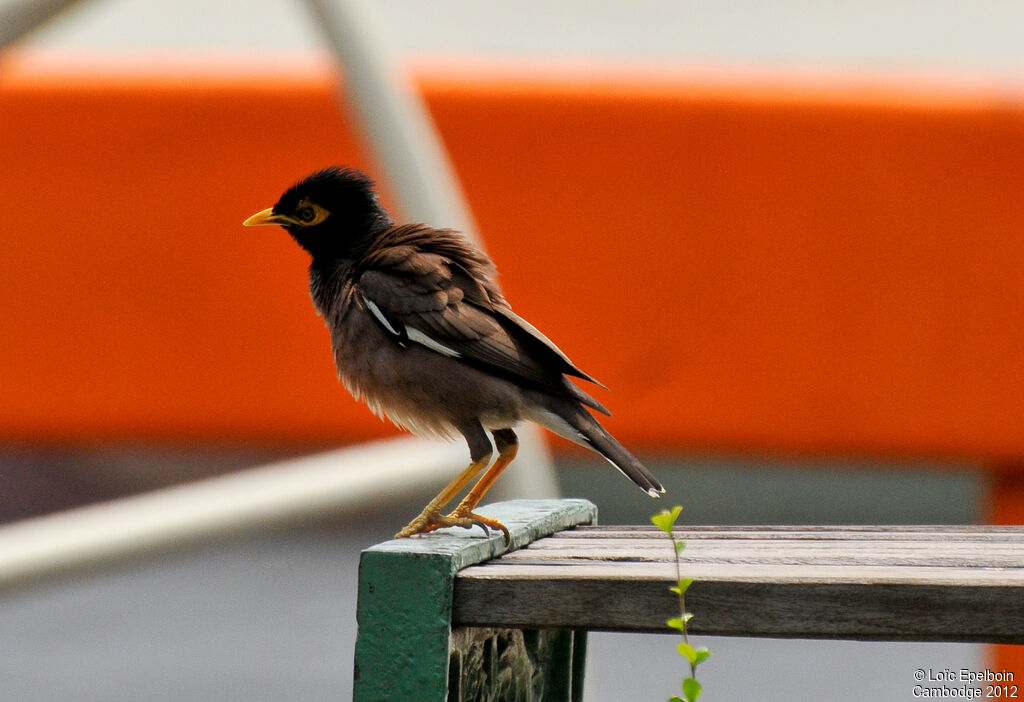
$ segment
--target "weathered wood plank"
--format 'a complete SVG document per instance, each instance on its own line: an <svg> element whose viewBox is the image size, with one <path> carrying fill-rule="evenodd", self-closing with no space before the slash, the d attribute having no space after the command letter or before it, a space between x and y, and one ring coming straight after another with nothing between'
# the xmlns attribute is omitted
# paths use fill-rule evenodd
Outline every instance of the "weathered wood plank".
<svg viewBox="0 0 1024 702"><path fill-rule="evenodd" d="M780 637L997 642L1024 643L1024 618L1019 587L985 587L978 593L969 588L848 583L788 584L698 580L688 594L688 608L696 614L690 625L693 634ZM563 580L487 581L459 579L456 585L453 616L455 621L480 620L496 623L527 620L522 625L670 633L663 621L677 614L676 603L664 584L651 581ZM480 606L484 597L488 604Z"/></svg>
<svg viewBox="0 0 1024 702"><path fill-rule="evenodd" d="M957 641L1024 642L1024 527L852 527L710 527L685 530L688 545L683 554L683 574L696 580L688 595L688 606L696 615L691 625L693 633L754 636ZM668 632L664 620L677 614L677 601L667 588L676 576L672 548L664 534L649 528L585 527L538 541L527 548L460 572L455 583L453 619L458 623Z"/></svg>
<svg viewBox="0 0 1024 702"><path fill-rule="evenodd" d="M738 549L778 548L843 550L852 549L862 552L870 551L903 550L910 548L920 548L939 552L953 548L962 551L1021 553L1024 549L1024 542L963 540L958 539L922 540L910 538L882 540L837 539L827 540L751 538L737 539L714 537L684 539L691 546L702 548L718 545ZM636 549L661 550L672 552L667 539L610 537L568 540L552 538L531 545L532 551L559 550L583 550L590 547L611 549L620 546Z"/></svg>
<svg viewBox="0 0 1024 702"><path fill-rule="evenodd" d="M848 583L853 584L885 584L915 586L939 585L952 587L987 586L1024 587L1024 573L1019 569L992 568L900 567L848 565L707 563L690 563L683 571L684 575L707 581L711 580L755 583L808 584ZM458 574L459 580L531 580L550 579L569 583L586 580L604 580L625 582L660 581L668 585L674 577L674 566L667 563L633 562L627 563L606 563L563 561L555 561L545 564L487 564L466 569Z"/></svg>
<svg viewBox="0 0 1024 702"><path fill-rule="evenodd" d="M691 526L675 529L676 538L693 539L712 538L798 540L901 540L910 535L921 541L954 539L961 541L997 541L1024 542L1024 533L1016 526L970 525L940 526L925 525L915 526L901 525L885 526L813 526L790 525L786 526ZM553 538L570 540L612 537L666 539L665 535L652 526L621 525L608 527L582 527L571 531L558 533Z"/></svg>
<svg viewBox="0 0 1024 702"><path fill-rule="evenodd" d="M1020 535L1020 525L955 524L945 525L940 524L844 525L811 525L791 524L789 525L686 525L677 527L678 531L710 532L763 533L767 532L780 534L805 531L826 534L839 532L892 534L905 533L932 533L987 532ZM560 532L559 538L572 538L593 533L613 533L621 531L661 534L660 530L650 524L637 525L601 525L581 526L572 531Z"/></svg>
<svg viewBox="0 0 1024 702"><path fill-rule="evenodd" d="M875 543L867 542L787 542L775 540L746 540L738 543L720 540L690 540L680 559L685 563L771 563L861 565L909 565L963 567L996 567L1011 568L1024 566L1024 544L1018 545L1000 543L982 544L975 542L964 544L907 541ZM673 549L664 537L661 541L616 539L543 542L505 557L505 562L542 564L554 560L653 562L673 561Z"/></svg>

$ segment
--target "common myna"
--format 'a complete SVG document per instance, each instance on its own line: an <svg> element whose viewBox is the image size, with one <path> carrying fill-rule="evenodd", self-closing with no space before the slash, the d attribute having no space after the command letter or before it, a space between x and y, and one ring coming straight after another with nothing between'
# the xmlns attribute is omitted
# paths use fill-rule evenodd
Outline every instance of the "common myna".
<svg viewBox="0 0 1024 702"><path fill-rule="evenodd" d="M609 410L565 378L570 376L598 383L572 363L545 335L513 312L496 285L496 269L488 256L458 232L419 224L397 225L379 203L372 181L356 170L333 167L314 173L286 191L274 206L245 219L244 226L280 225L311 255L310 290L314 306L329 328L338 374L349 391L377 414L416 434L443 437L462 435L468 443L472 463L424 507L423 511L395 536L404 537L445 527L481 525L509 533L501 522L472 513L474 508L517 452L518 442L512 427L528 419L569 440L598 452L653 498L665 491L657 479L593 418L587 407L607 415ZM453 511L446 515L441 510L490 463L493 448L487 432L492 434L499 456Z"/></svg>

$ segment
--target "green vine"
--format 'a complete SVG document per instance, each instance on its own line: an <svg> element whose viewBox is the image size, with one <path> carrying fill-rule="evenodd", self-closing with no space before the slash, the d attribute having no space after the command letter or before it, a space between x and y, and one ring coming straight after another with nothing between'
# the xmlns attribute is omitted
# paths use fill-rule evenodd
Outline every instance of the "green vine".
<svg viewBox="0 0 1024 702"><path fill-rule="evenodd" d="M678 598L680 616L668 619L666 625L679 631L683 640L677 647L678 652L688 661L690 675L682 681L683 698L676 695L669 698L669 702L697 702L702 690L701 686L697 679L697 667L711 655L706 647L693 647L689 641L687 625L694 615L686 611L685 594L693 582L692 578L682 578L680 555L686 545L685 541L676 538L673 532L676 521L682 510L682 506L677 505L670 510L663 510L650 518L652 523L662 531L667 534L673 545L675 557L676 575L676 583L669 588Z"/></svg>

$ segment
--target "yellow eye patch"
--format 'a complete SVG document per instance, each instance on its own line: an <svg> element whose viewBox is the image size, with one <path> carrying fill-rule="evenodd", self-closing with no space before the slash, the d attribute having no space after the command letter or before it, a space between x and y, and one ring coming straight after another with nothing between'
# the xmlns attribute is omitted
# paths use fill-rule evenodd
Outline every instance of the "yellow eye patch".
<svg viewBox="0 0 1024 702"><path fill-rule="evenodd" d="M297 203L294 213L287 218L299 226L314 226L324 221L331 214L328 210L316 204L311 202L307 197Z"/></svg>

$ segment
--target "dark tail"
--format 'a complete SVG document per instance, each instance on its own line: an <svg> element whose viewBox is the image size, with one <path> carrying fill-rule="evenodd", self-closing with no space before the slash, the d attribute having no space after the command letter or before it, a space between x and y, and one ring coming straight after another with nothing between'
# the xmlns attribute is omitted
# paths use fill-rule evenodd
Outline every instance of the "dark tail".
<svg viewBox="0 0 1024 702"><path fill-rule="evenodd" d="M585 408L576 403L563 400L556 403L548 402L549 412L542 413L547 417L535 417L537 421L552 431L574 442L592 449L599 453L615 467L649 495L656 498L665 492L664 488L643 464L599 424Z"/></svg>
<svg viewBox="0 0 1024 702"><path fill-rule="evenodd" d="M656 498L665 492L664 487L650 472L647 468L610 434L592 417L587 416L588 421L581 422L580 430L591 446L595 450L649 495ZM581 414L587 414L584 409Z"/></svg>

